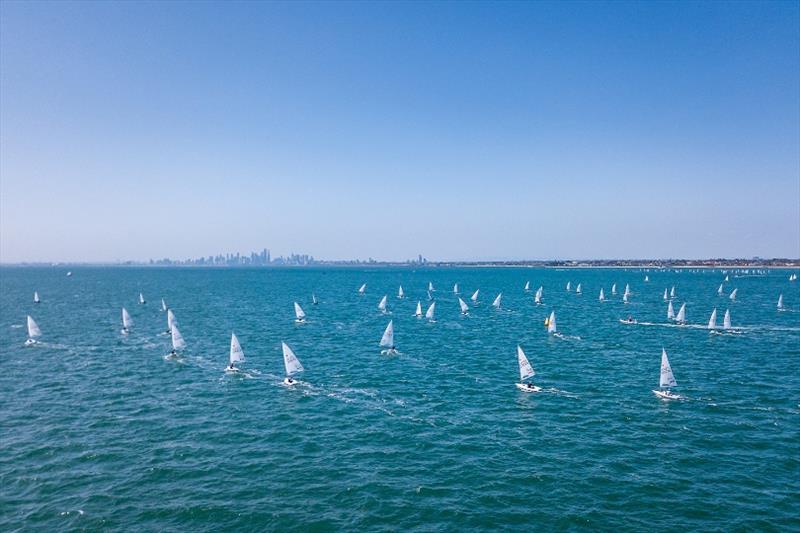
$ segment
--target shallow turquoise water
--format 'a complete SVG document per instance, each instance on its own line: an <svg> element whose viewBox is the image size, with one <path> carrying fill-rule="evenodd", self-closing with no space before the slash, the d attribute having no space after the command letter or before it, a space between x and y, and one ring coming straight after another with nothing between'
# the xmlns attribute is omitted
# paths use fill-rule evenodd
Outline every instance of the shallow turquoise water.
<svg viewBox="0 0 800 533"><path fill-rule="evenodd" d="M800 288L782 271L759 277L732 277L726 288L739 287L737 302L716 295L721 272L650 272L650 284L639 271L503 269L226 269L78 268L67 278L64 269L0 268L0 348L4 370L0 377L0 530L104 529L209 531L236 528L241 530L464 531L539 527L548 530L800 530ZM701 329L619 324L630 313L643 322L666 323L662 291L673 284L690 322L705 325L712 307L731 308L734 326L744 326L742 335L715 336ZM175 312L188 346L184 364L164 361L166 317L157 304L162 295ZM684 402L661 402L650 392L658 383L661 346L666 347ZM516 343L523 345L546 393L531 395L517 391ZM381 357L377 344L389 318L377 312L378 299L387 292L401 357ZM307 369L295 390L282 387L281 339L291 345ZM232 329L243 344L252 378L224 376ZM437 324L411 317L430 280L437 286ZM481 304L463 319L450 288L458 281L465 297L480 287ZM34 316L44 333L39 346L24 348L26 313ZM541 323L554 308L561 332L581 339L549 338ZM120 337L119 313L124 304L137 322L129 338ZM632 303L626 306L610 294L611 283L632 285ZM525 281L544 286L544 306L522 290ZM304 305L310 323L295 325L292 301ZM567 280L584 285L582 297L563 290ZM780 292L792 310L778 314L774 305ZM488 305L499 291L504 293L501 312ZM611 300L602 304L596 300L600 286ZM369 283L365 297L355 293L362 282ZM32 304L33 291L39 290L43 303ZM394 297L401 283L409 298ZM135 303L140 289L149 302ZM322 303L310 305L312 290Z"/></svg>

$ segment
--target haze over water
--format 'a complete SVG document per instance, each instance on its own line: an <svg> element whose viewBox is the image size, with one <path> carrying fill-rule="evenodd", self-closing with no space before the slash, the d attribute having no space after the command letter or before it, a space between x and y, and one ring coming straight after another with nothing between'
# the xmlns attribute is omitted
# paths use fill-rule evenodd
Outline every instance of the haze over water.
<svg viewBox="0 0 800 533"><path fill-rule="evenodd" d="M0 529L101 529L213 531L230 529L296 531L453 531L525 528L592 530L796 530L800 471L797 436L800 431L800 290L785 271L730 279L721 298L715 293L724 276L721 272L648 272L614 270L464 269L227 269L79 268L68 278L63 269L5 268L0 269L0 347L4 370L0 377L0 478ZM711 335L704 329L619 324L629 314L644 322L667 323L663 289L673 286L691 324L705 325L712 308L729 309L741 335ZM163 360L169 348L161 296L174 311L188 345L183 365ZM655 398L662 346L668 353L684 401L666 402ZM282 387L281 340L291 345L306 368L295 388ZM536 370L540 395L519 392L516 345L521 343ZM241 339L251 378L224 375L231 330ZM436 286L437 323L411 317L430 280ZM399 357L379 356L378 341L389 319L394 320ZM457 281L464 299L479 287L481 303L462 319L451 286ZM43 331L40 346L23 348L25 315L32 314ZM548 337L542 322L552 309L557 312L559 328L570 339ZM121 306L129 309L136 324L127 339L119 334ZM533 289L543 285L545 306L536 306L522 287L529 279ZM632 285L630 305L609 293L612 283ZM308 324L295 325L292 303L299 300L308 315ZM583 296L563 290L567 280L582 284ZM391 315L381 315L376 304L387 293ZM779 292L790 310L780 313L774 308ZM502 310L491 309L490 302L502 290ZM33 305L33 290L39 291L43 303ZM361 283L368 283L365 297L356 293ZM596 300L601 286L610 301ZM400 283L408 298L395 298ZM148 303L135 303L140 290ZM735 303L726 295L738 287ZM311 306L312 290L321 304Z"/></svg>

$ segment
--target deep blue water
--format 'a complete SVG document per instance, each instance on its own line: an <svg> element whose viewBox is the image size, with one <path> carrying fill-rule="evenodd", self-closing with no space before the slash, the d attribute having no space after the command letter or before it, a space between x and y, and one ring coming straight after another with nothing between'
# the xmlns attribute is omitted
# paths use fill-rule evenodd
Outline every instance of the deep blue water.
<svg viewBox="0 0 800 533"><path fill-rule="evenodd" d="M800 530L800 290L784 270L757 277L731 275L724 298L716 295L722 272L648 272L616 270L459 269L223 269L75 268L71 278L63 268L1 268L0 283L0 529L182 531L252 530L301 531L452 531L512 529L674 531ZM705 325L714 305L721 316L729 306L740 335L711 335L703 329L619 324L629 313L642 322L667 323L663 289L673 285L691 323ZM166 317L157 304L162 296L174 311L188 345L182 364L167 360ZM650 392L657 386L662 345L667 351L684 401L661 401ZM534 381L546 392L528 395L516 389L516 345L521 343L538 374ZM295 389L282 387L281 340L292 346L306 369ZM250 377L224 375L232 330L243 344ZM425 288L430 280L436 285L437 323L412 318L418 298L427 306ZM399 357L380 356L377 343L390 317L394 320ZM451 289L457 281L465 298L480 287L480 304L463 319ZM34 317L44 333L38 346L24 347L26 314ZM577 338L552 338L542 322L554 308L563 334ZM128 308L137 324L128 338L120 334L120 307ZM528 279L533 289L543 284L545 305L537 306L522 288ZM310 322L296 326L292 306L297 299L304 307ZM377 303L387 293L392 317L379 314ZM563 290L567 281L582 282L582 296ZM620 303L624 283L632 285L631 305ZM503 310L492 309L489 302L502 290ZM776 312L778 294L783 293L788 312ZM740 289L735 303L726 296L733 287ZM39 290L43 303L33 305L33 290ZM597 302L600 286L611 300ZM394 297L401 283L408 299ZM610 296L611 283L618 283L618 296ZM149 302L136 304L140 289ZM312 290L322 303L311 306ZM355 292L366 281L366 296Z"/></svg>

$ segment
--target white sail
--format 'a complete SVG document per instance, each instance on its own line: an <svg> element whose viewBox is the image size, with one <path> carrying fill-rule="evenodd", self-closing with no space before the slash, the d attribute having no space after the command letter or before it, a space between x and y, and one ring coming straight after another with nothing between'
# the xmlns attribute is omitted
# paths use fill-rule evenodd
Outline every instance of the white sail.
<svg viewBox="0 0 800 533"><path fill-rule="evenodd" d="M717 291L717 294L721 296L722 294L723 296L723 284L720 284L720 285Z"/></svg>
<svg viewBox="0 0 800 533"><path fill-rule="evenodd" d="M235 334L232 332L230 347L230 364L232 365L236 363L243 363L245 359L243 350Z"/></svg>
<svg viewBox="0 0 800 533"><path fill-rule="evenodd" d="M541 303L541 300L543 291L543 287L541 286L537 289L534 300L537 304Z"/></svg>
<svg viewBox="0 0 800 533"><path fill-rule="evenodd" d="M738 290L738 288L736 288L730 293L729 297L731 300L735 300Z"/></svg>
<svg viewBox="0 0 800 533"><path fill-rule="evenodd" d="M285 370L288 377L296 373L304 371L304 368L290 347L284 342L282 342L282 347Z"/></svg>
<svg viewBox="0 0 800 533"><path fill-rule="evenodd" d="M716 329L717 310L714 308L710 317L707 328L710 329Z"/></svg>
<svg viewBox="0 0 800 533"><path fill-rule="evenodd" d="M649 282L649 276L646 275L644 279L645 282Z"/></svg>
<svg viewBox="0 0 800 533"><path fill-rule="evenodd" d="M433 285L432 282L429 282L427 291L428 290L430 292L434 292L435 290Z"/></svg>
<svg viewBox="0 0 800 533"><path fill-rule="evenodd" d="M27 323L28 337L32 339L41 336L41 331L39 327L32 317L28 315L27 318Z"/></svg>
<svg viewBox="0 0 800 533"><path fill-rule="evenodd" d="M730 276L726 275L724 281L727 282L729 281L729 277Z"/></svg>
<svg viewBox="0 0 800 533"><path fill-rule="evenodd" d="M394 346L394 337L393 322L391 319L386 328L380 341L380 347L393 348Z"/></svg>
<svg viewBox="0 0 800 533"><path fill-rule="evenodd" d="M318 304L318 300L314 293L312 293L312 303L313 305L317 305Z"/></svg>
<svg viewBox="0 0 800 533"><path fill-rule="evenodd" d="M671 298L675 298L675 288L676 287L672 286L670 292L670 296Z"/></svg>
<svg viewBox="0 0 800 533"><path fill-rule="evenodd" d="M667 356L665 349L662 348L662 356L660 372L660 378L659 385L661 388L672 387L678 386L675 379L670 365Z"/></svg>
<svg viewBox="0 0 800 533"><path fill-rule="evenodd" d="M33 298L34 303L40 303L40 299L39 296L38 291L35 291L34 294L34 300Z"/></svg>
<svg viewBox="0 0 800 533"><path fill-rule="evenodd" d="M530 289L530 283L528 280L525 284L524 289L525 291L529 291Z"/></svg>
<svg viewBox="0 0 800 533"><path fill-rule="evenodd" d="M582 285L583 284L579 283L576 288L576 294L581 294L582 292Z"/></svg>
<svg viewBox="0 0 800 533"><path fill-rule="evenodd" d="M616 295L617 294L616 283L614 283L613 285L612 283L611 293L612 295Z"/></svg>
<svg viewBox="0 0 800 533"><path fill-rule="evenodd" d="M427 298L429 301L433 299L433 298L430 291L427 291Z"/></svg>
<svg viewBox="0 0 800 533"><path fill-rule="evenodd" d="M404 292L402 286L399 286L398 293L398 298L401 298L401 300L404 296Z"/></svg>
<svg viewBox="0 0 800 533"><path fill-rule="evenodd" d="M731 323L730 312L728 308L725 313L723 321L723 328L727 330L727 329L731 329Z"/></svg>
<svg viewBox="0 0 800 533"><path fill-rule="evenodd" d="M663 300L666 301L668 300L668 289L665 288L664 291L663 296Z"/></svg>
<svg viewBox="0 0 800 533"><path fill-rule="evenodd" d="M552 311L549 317L548 322L548 333L553 333L557 332L556 321L556 316L554 311Z"/></svg>
<svg viewBox="0 0 800 533"><path fill-rule="evenodd" d="M501 307L501 303L502 293L499 293L492 303L492 306L496 308L500 308Z"/></svg>
<svg viewBox="0 0 800 533"><path fill-rule="evenodd" d="M414 316L417 317L422 317L422 312L421 303L419 300L416 307L416 310Z"/></svg>
<svg viewBox="0 0 800 533"><path fill-rule="evenodd" d="M571 289L571 282L568 281L566 285L566 291L570 291Z"/></svg>
<svg viewBox="0 0 800 533"><path fill-rule="evenodd" d="M459 292L458 283L455 283L453 287L453 292L454 294L458 294Z"/></svg>
<svg viewBox="0 0 800 533"><path fill-rule="evenodd" d="M459 297L458 299L462 315L463 314L467 314L469 309L467 305L464 301L464 300Z"/></svg>
<svg viewBox="0 0 800 533"><path fill-rule="evenodd" d="M182 349L186 347L186 344L178 328L176 323L173 323L171 330L171 338L173 349L177 351Z"/></svg>
<svg viewBox="0 0 800 533"><path fill-rule="evenodd" d="M126 330L131 328L134 324L134 322L131 317L128 311L123 307L121 312L122 318L123 328L127 329Z"/></svg>
<svg viewBox="0 0 800 533"><path fill-rule="evenodd" d="M623 293L623 303L628 303L628 292L624 292L626 293Z"/></svg>
<svg viewBox="0 0 800 533"><path fill-rule="evenodd" d="M300 305L296 302L294 302L294 309L296 316L297 321L301 321L305 319L306 315Z"/></svg>
<svg viewBox="0 0 800 533"><path fill-rule="evenodd" d="M679 322L685 322L685 318L686 310L685 312L686 305L685 303L681 305L681 306L676 317L676 321Z"/></svg>
<svg viewBox="0 0 800 533"><path fill-rule="evenodd" d="M162 311L167 311L167 306L165 302L164 298L161 298L161 307Z"/></svg>
<svg viewBox="0 0 800 533"><path fill-rule="evenodd" d="M364 284L362 284L358 290L359 294L364 294L366 289L367 285L365 282Z"/></svg>
<svg viewBox="0 0 800 533"><path fill-rule="evenodd" d="M142 293L140 291L139 296L139 302L140 304L144 304L145 302L145 300Z"/></svg>
<svg viewBox="0 0 800 533"><path fill-rule="evenodd" d="M783 298L782 294L780 294L777 303L777 308L778 310L782 310L784 309Z"/></svg>
<svg viewBox="0 0 800 533"><path fill-rule="evenodd" d="M428 308L425 315L426 319L431 320L435 319L434 318L435 308L436 302L432 302L430 306Z"/></svg>
<svg viewBox="0 0 800 533"><path fill-rule="evenodd" d="M673 306L672 301L668 301L667 317L670 321L671 320L675 318L675 315Z"/></svg>
<svg viewBox="0 0 800 533"><path fill-rule="evenodd" d="M385 294L380 301L378 305L378 309L382 311L386 311L387 301L387 297Z"/></svg>
<svg viewBox="0 0 800 533"><path fill-rule="evenodd" d="M170 308L167 312L168 331L171 331L176 324L177 322L175 318L175 316L171 309Z"/></svg>
<svg viewBox="0 0 800 533"><path fill-rule="evenodd" d="M471 299L472 302L475 303L477 302L479 293L479 289L472 294Z"/></svg>
<svg viewBox="0 0 800 533"><path fill-rule="evenodd" d="M630 289L629 284L626 284L624 292L625 295L630 295L631 293Z"/></svg>
<svg viewBox="0 0 800 533"><path fill-rule="evenodd" d="M601 302L605 300L605 297L603 288L601 288L599 294L599 298L598 298Z"/></svg>
<svg viewBox="0 0 800 533"><path fill-rule="evenodd" d="M532 367L525 354L520 346L518 346L517 351L520 374L520 381L523 381L528 378L533 377L535 373Z"/></svg>

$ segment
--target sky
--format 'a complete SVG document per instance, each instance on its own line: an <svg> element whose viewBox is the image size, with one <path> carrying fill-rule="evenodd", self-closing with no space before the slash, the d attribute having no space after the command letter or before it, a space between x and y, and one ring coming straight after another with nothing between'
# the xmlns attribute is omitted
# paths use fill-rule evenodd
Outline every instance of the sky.
<svg viewBox="0 0 800 533"><path fill-rule="evenodd" d="M319 258L401 260L421 254L431 260L484 260L616 258L800 257L800 2L391 3L13 2L0 3L0 262L175 259L270 248L272 254L307 253Z"/></svg>

